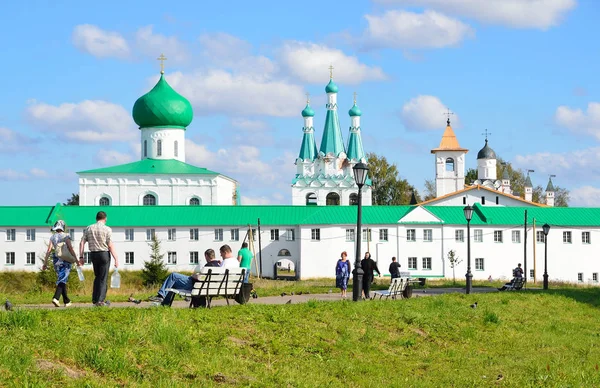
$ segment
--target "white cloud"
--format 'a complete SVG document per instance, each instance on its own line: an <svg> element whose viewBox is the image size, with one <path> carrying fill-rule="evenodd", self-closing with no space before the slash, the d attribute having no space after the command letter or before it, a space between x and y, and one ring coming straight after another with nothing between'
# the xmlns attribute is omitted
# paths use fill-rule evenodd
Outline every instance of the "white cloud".
<svg viewBox="0 0 600 388"><path fill-rule="evenodd" d="M48 172L42 169L36 168L32 168L29 172L29 173L31 176L32 177L40 179L49 178L50 176Z"/></svg>
<svg viewBox="0 0 600 388"><path fill-rule="evenodd" d="M431 95L420 95L405 103L400 114L401 120L408 130L417 131L438 130L445 127L445 120L443 114L448 110L447 106L443 104L439 98ZM456 113L451 119L454 127L457 127L461 124Z"/></svg>
<svg viewBox="0 0 600 388"><path fill-rule="evenodd" d="M364 33L364 43L366 47L381 48L438 48L457 45L465 39L474 36L474 32L472 28L458 20L434 11L426 11L421 14L405 11L390 10L381 16L365 15L368 25Z"/></svg>
<svg viewBox="0 0 600 388"><path fill-rule="evenodd" d="M360 62L358 58L354 56L347 55L341 50L314 43L291 41L284 44L280 51L280 58L281 64L287 68L292 75L306 82L319 84L327 81L328 69L330 65L334 65L334 79L342 83L351 84L358 84L364 81L371 80L382 80L386 79L386 75L380 67L376 66L369 66Z"/></svg>
<svg viewBox="0 0 600 388"><path fill-rule="evenodd" d="M218 114L242 116L252 116L263 115L281 117L287 117L298 116L298 109L304 105L304 91L301 86L281 80L265 80L261 77L248 74L236 74L221 70L210 70L184 74L179 72L168 75L168 80L173 88L190 100L196 114Z"/></svg>
<svg viewBox="0 0 600 388"><path fill-rule="evenodd" d="M114 150L110 150L102 149L96 154L96 159L101 165L105 166L118 165L128 163L133 161L133 155L129 154L122 153Z"/></svg>
<svg viewBox="0 0 600 388"><path fill-rule="evenodd" d="M130 48L125 39L122 35L116 32L105 31L94 25L85 24L75 26L72 35L72 41L75 47L82 51L101 58L110 57L124 58L129 56L130 52Z"/></svg>
<svg viewBox="0 0 600 388"><path fill-rule="evenodd" d="M66 103L56 106L37 102L27 107L26 114L30 121L44 131L48 129L72 141L85 142L120 141L128 141L134 139L137 133L129 112L119 105L99 100L86 100L79 103Z"/></svg>
<svg viewBox="0 0 600 388"><path fill-rule="evenodd" d="M544 174L544 181L549 173L558 175L558 179L573 181L581 181L581 179L592 179L596 180L600 179L600 146L591 148L560 153L543 152L530 155L517 155L515 158L515 164L521 168L535 169L536 177L539 173Z"/></svg>
<svg viewBox="0 0 600 388"><path fill-rule="evenodd" d="M13 170L14 169L0 169L0 180L10 181L17 180L25 180L29 178L27 174Z"/></svg>
<svg viewBox="0 0 600 388"><path fill-rule="evenodd" d="M589 186L584 186L570 190L570 206L593 207L600 207L600 188Z"/></svg>
<svg viewBox="0 0 600 388"><path fill-rule="evenodd" d="M135 35L135 47L146 56L158 56L161 52L168 58L167 62L171 61L174 63L184 63L189 57L188 49L185 43L181 42L176 36L166 36L158 33L154 33L152 24L138 29Z"/></svg>
<svg viewBox="0 0 600 388"><path fill-rule="evenodd" d="M566 106L559 106L555 113L555 122L560 126L567 128L574 133L584 134L594 136L600 140L600 103L596 102L589 102L586 113L579 109L573 109Z"/></svg>
<svg viewBox="0 0 600 388"><path fill-rule="evenodd" d="M415 6L431 8L450 14L468 17L489 24L495 24L517 28L525 28L546 29L558 25L567 13L576 6L576 0L458 0L373 0L377 3L402 6Z"/></svg>
<svg viewBox="0 0 600 388"><path fill-rule="evenodd" d="M30 146L36 142L36 141L28 136L24 135L5 127L0 127L0 151L7 152L17 151L21 151L30 148Z"/></svg>
<svg viewBox="0 0 600 388"><path fill-rule="evenodd" d="M235 36L221 32L204 34L199 37L199 41L203 48L203 55L212 65L227 69L234 70L239 73L247 74L251 74L267 79L277 71L277 65L270 59L264 56L252 54L252 45L248 42Z"/></svg>

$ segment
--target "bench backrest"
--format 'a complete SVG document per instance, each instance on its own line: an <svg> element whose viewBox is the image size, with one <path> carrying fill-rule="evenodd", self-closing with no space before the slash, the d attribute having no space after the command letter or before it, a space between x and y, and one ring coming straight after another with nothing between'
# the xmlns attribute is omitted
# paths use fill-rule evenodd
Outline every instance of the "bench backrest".
<svg viewBox="0 0 600 388"><path fill-rule="evenodd" d="M395 294L402 293L406 287L408 283L408 278L402 277L398 277L400 278L394 278L391 283L387 292L391 295Z"/></svg>
<svg viewBox="0 0 600 388"><path fill-rule="evenodd" d="M194 287L191 293L194 296L216 296L220 295L227 296L234 296L240 293L246 269L242 268L205 267L201 271L197 281L194 283Z"/></svg>

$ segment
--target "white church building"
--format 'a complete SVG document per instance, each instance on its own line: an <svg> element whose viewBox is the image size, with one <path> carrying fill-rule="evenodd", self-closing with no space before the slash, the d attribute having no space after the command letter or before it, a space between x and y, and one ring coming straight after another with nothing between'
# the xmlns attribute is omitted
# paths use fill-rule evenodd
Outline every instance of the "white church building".
<svg viewBox="0 0 600 388"><path fill-rule="evenodd" d="M162 243L165 262L171 271L190 271L203 260L202 251L228 244L237 251L250 228L260 240L262 251L255 242L257 260L252 271L271 278L279 260L291 260L300 278L335 277L335 264L342 251L347 251L353 265L356 239L362 238L362 253L370 251L385 276L393 255L413 277L440 278L453 276L447 257L451 249L463 260L456 269L457 278L464 276L467 264L467 225L462 208L467 204L474 206L473 219L470 224L472 268L474 279L509 278L513 268L527 257L527 277L540 281L543 273L544 236L540 225L551 224L548 240L548 273L551 280L597 284L600 267L595 246L600 244L600 208L552 208L548 195L554 191L551 180L546 189L548 206L533 203L526 190L524 199L512 194L509 179L496 179L496 155L487 143L477 155L478 179L473 186L465 187L465 170L468 149L461 148L448 120L440 145L431 151L434 155L437 198L414 206L371 206L371 186L363 187L363 230L356 232L356 188L351 168L360 161L366 162L361 135L361 112L355 100L349 112L348 139L344 141L337 110L338 87L331 76L326 89L327 101L321 141L317 148L314 125L315 113L308 102L302 113L304 122L298 157L294 160L297 170L291 184L291 205L255 206L239 205L238 184L233 178L185 163L185 134L194 116L189 102L170 87L162 74L156 86L133 105L133 118L140 128L141 160L133 163L79 172L80 206L0 206L0 271L38 271L51 234L50 228L57 219L64 220L74 241L79 241L84 228L94 222L98 210L106 211L122 270L140 270L150 254L149 242L155 235ZM528 176L526 187L533 188ZM85 265L91 267L87 253ZM523 225L527 211L527 229Z"/></svg>

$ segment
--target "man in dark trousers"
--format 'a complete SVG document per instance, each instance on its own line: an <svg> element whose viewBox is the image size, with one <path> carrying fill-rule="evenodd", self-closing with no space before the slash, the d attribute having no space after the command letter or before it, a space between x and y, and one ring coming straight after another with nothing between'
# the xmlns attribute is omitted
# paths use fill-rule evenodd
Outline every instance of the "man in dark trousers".
<svg viewBox="0 0 600 388"><path fill-rule="evenodd" d="M389 267L389 271L392 279L401 277L400 276L400 270L399 270L401 266L397 261L396 257L392 257L392 262Z"/></svg>
<svg viewBox="0 0 600 388"><path fill-rule="evenodd" d="M363 277L363 290L365 299L370 299L370 288L374 278L374 272L377 272L378 276L381 276L380 272L374 260L372 260L370 253L366 251L364 258L361 262L361 266L364 272Z"/></svg>

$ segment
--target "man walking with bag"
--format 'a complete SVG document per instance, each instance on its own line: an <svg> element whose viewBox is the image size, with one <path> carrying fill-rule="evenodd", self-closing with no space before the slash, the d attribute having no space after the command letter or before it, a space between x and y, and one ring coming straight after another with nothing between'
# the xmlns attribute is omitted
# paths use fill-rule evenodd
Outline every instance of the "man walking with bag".
<svg viewBox="0 0 600 388"><path fill-rule="evenodd" d="M110 264L110 256L114 257L114 262L115 268L118 268L118 258L111 239L112 233L112 229L106 226L107 216L105 212L101 211L96 214L96 223L89 226L85 229L80 244L80 264L84 265L84 253L85 243L88 243L95 276L93 286L92 303L96 306L107 306L111 303L106 301L107 283Z"/></svg>

